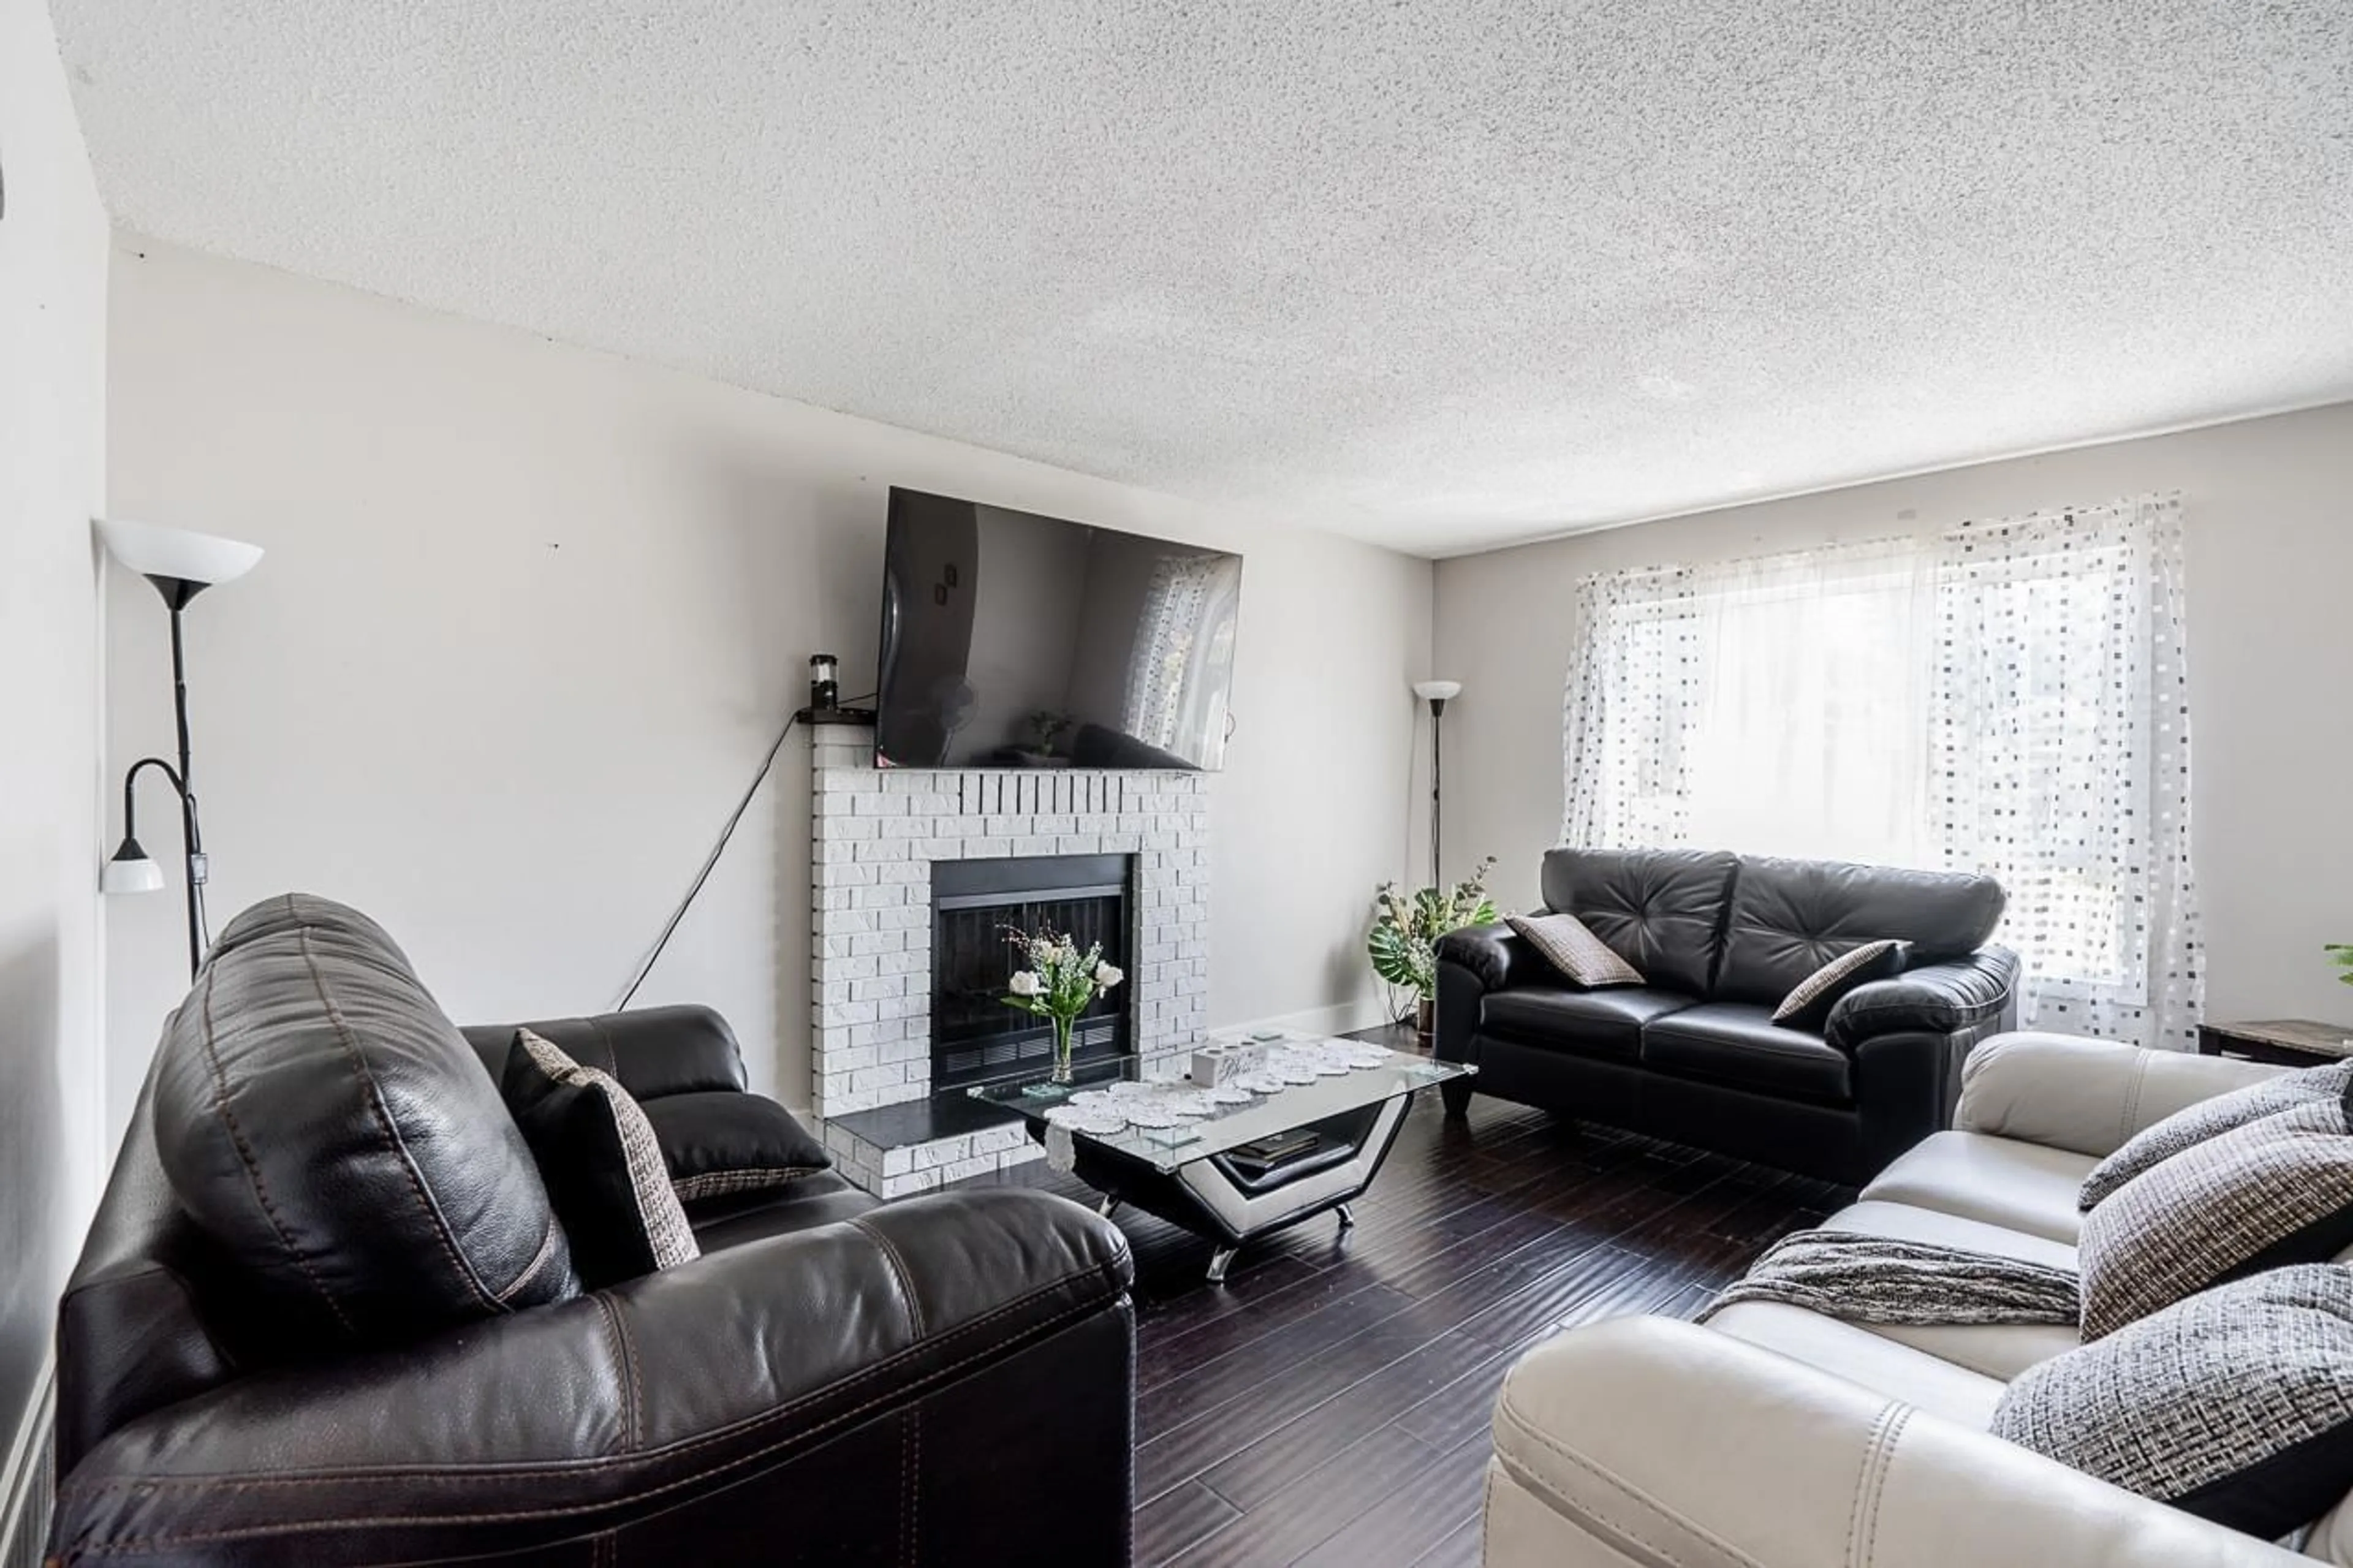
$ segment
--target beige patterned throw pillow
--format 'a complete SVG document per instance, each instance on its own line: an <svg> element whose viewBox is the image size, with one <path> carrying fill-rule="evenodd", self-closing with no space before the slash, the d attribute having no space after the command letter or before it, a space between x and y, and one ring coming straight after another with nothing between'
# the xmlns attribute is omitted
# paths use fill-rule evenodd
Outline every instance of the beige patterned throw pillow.
<svg viewBox="0 0 2353 1568"><path fill-rule="evenodd" d="M513 1037L501 1089L539 1165L584 1281L596 1289L694 1260L700 1248L671 1182L657 1135L640 1105L611 1074L581 1064L532 1029L519 1029Z"/></svg>
<svg viewBox="0 0 2353 1568"><path fill-rule="evenodd" d="M1528 942L1558 972L1576 985L1588 988L1645 984L1645 977L1572 914L1556 913L1535 917L1510 916L1506 921L1511 930Z"/></svg>
<svg viewBox="0 0 2353 1568"><path fill-rule="evenodd" d="M1842 996L1862 984L1902 973L1908 960L1910 944L1889 938L1864 943L1824 963L1795 986L1772 1014L1772 1022L1796 1027L1819 1029L1826 1024L1830 1011Z"/></svg>

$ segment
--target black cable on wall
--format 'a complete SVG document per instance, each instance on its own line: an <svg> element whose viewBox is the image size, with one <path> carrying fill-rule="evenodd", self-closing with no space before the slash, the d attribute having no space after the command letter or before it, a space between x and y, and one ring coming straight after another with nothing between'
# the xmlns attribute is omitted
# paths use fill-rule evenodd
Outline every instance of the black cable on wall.
<svg viewBox="0 0 2353 1568"><path fill-rule="evenodd" d="M736 829L767 777L787 738L807 710L802 710L788 717L729 816L685 893L662 927L661 931L610 1010L617 1012L626 1010L659 958L723 855ZM852 700L851 705L871 700L871 696Z"/></svg>

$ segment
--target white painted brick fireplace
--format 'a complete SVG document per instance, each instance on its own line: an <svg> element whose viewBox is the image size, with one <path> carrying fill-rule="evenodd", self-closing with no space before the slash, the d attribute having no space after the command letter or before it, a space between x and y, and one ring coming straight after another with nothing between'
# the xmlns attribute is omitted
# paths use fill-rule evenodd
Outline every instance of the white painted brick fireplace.
<svg viewBox="0 0 2353 1568"><path fill-rule="evenodd" d="M813 1107L845 1175L889 1197L1038 1156L1019 1127L999 1127L913 1146L884 1147L837 1123L839 1118L930 1097L933 862L1011 856L1132 855L1137 940L1130 971L1132 1018L1138 1052L1149 1059L1178 1057L1202 1037L1206 1016L1208 865L1205 776L1183 772L1041 770L993 771L876 769L871 728L828 725L813 732Z"/></svg>

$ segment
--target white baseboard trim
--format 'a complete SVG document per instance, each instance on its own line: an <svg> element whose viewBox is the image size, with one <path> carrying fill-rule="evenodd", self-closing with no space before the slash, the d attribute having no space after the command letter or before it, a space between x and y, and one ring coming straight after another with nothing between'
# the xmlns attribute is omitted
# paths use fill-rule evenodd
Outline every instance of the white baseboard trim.
<svg viewBox="0 0 2353 1568"><path fill-rule="evenodd" d="M1228 1037L1267 1029L1282 1029L1320 1036L1344 1035L1389 1023L1392 1017L1377 997L1366 997L1341 1004L1218 1026L1208 1032L1214 1037Z"/></svg>
<svg viewBox="0 0 2353 1568"><path fill-rule="evenodd" d="M53 1349L43 1360L30 1401L22 1414L8 1453L5 1472L0 1472L0 1568L42 1563L55 1490L52 1472L55 1402L55 1364Z"/></svg>

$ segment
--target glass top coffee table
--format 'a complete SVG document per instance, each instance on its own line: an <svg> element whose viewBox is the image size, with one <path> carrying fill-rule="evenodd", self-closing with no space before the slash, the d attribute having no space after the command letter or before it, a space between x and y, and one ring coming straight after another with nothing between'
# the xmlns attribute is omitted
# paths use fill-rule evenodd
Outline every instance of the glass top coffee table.
<svg viewBox="0 0 2353 1568"><path fill-rule="evenodd" d="M1208 1239L1215 1248L1208 1278L1219 1283L1243 1244L1324 1212L1337 1212L1343 1229L1354 1223L1347 1205L1367 1188L1386 1158L1412 1096L1419 1089L1468 1075L1475 1068L1351 1042L1290 1036L1268 1047L1297 1079L1312 1058L1322 1061L1308 1081L1274 1083L1262 1075L1222 1087L1218 1104L1188 1079L1147 1080L1141 1058L1126 1058L1080 1066L1076 1082L1065 1091L1039 1072L974 1087L971 1096L1018 1112L1054 1162L1103 1194L1100 1211L1108 1215L1123 1203L1142 1208Z"/></svg>

